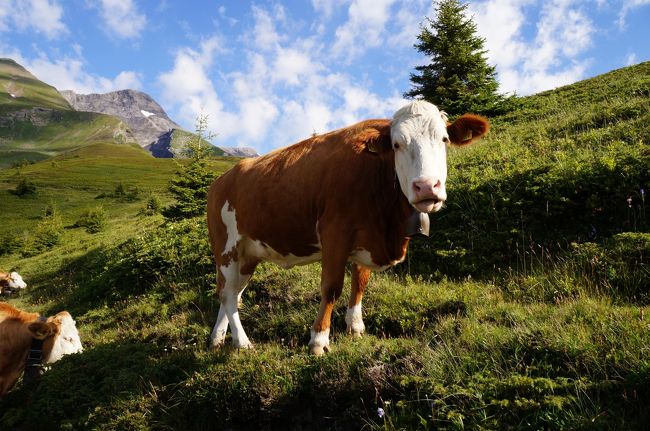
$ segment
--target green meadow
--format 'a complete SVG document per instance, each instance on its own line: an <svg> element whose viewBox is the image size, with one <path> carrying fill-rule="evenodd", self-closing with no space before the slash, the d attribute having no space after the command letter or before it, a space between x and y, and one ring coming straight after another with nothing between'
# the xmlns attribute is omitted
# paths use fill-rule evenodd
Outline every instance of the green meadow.
<svg viewBox="0 0 650 431"><path fill-rule="evenodd" d="M456 429L646 429L650 418L650 240L647 197L650 184L650 63L643 63L559 89L516 100L513 110L492 120L490 137L473 147L449 151L448 206L432 217L431 237L412 242L407 261L390 271L373 274L364 299L365 337L352 339L345 334L346 288L333 315L332 351L319 358L308 354L309 331L318 308L320 266L312 265L283 270L270 264L261 264L242 297L241 319L256 349L239 351L227 346L211 353L206 345L219 305L204 218L166 222L150 202L173 203L166 187L179 167L173 159L155 159L136 147L104 141L64 152L42 161L18 163L0 170L0 240L0 269L17 268L30 287L7 301L28 310L51 314L66 308L76 319L85 351L56 362L35 385L21 383L0 402L0 430L112 429L364 429L375 430ZM217 157L209 162L216 178L237 160Z"/></svg>

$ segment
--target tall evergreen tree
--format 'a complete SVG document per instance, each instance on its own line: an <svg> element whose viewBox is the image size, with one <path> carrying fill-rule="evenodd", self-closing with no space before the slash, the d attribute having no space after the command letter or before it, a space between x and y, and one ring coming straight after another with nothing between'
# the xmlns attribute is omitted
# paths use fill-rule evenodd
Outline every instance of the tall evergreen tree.
<svg viewBox="0 0 650 431"><path fill-rule="evenodd" d="M169 191L176 199L176 203L164 209L163 214L166 218L174 220L193 217L204 214L206 210L208 189L216 176L207 168L207 163L210 153L210 144L206 141L214 138L213 134L207 132L207 115L201 114L197 120L195 135L186 145L184 150L189 162L179 163L175 178L170 181Z"/></svg>
<svg viewBox="0 0 650 431"><path fill-rule="evenodd" d="M494 114L502 109L505 98L497 93L498 85L495 68L487 63L484 46L484 39L476 35L477 30L476 25L466 14L467 4L463 4L458 0L438 0L436 4L436 20L426 18L427 23L423 25L415 48L431 58L431 64L416 67L417 73L411 74L412 89L405 93L405 97L421 97L435 104L452 116L468 112L487 114Z"/></svg>

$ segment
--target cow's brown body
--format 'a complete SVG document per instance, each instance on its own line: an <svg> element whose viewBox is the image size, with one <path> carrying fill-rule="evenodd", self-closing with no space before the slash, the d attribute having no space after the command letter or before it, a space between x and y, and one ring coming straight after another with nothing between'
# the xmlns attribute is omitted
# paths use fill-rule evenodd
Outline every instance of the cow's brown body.
<svg viewBox="0 0 650 431"><path fill-rule="evenodd" d="M352 262L352 290L348 309L359 306L358 318L352 315L346 316L349 332L360 336L364 329L360 314L360 302L371 270L382 270L403 260L408 246L407 222L414 209L402 191L397 181L390 120L368 120L346 128L311 138L294 145L255 159L245 159L215 181L210 189L208 200L208 225L217 271L218 286L222 303L231 303L230 311L221 310L212 335L213 347L223 342L228 321L233 332L233 341L237 347L251 347L232 303L237 301L259 261L268 260L285 267L322 260L320 311L314 323L310 344L312 352L318 354L328 350L330 319L334 303L341 294L347 262Z"/></svg>

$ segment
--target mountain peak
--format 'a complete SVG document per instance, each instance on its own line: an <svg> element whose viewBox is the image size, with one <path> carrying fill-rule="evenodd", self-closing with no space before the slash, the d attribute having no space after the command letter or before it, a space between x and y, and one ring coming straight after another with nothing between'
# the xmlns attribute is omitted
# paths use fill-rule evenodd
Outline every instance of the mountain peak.
<svg viewBox="0 0 650 431"><path fill-rule="evenodd" d="M174 129L182 128L170 119L164 110L152 97L145 93L137 90L126 89L100 94L78 94L71 90L61 91L62 96L77 110L103 113L115 116L123 120L133 132L140 146L145 147L157 141L158 137Z"/></svg>

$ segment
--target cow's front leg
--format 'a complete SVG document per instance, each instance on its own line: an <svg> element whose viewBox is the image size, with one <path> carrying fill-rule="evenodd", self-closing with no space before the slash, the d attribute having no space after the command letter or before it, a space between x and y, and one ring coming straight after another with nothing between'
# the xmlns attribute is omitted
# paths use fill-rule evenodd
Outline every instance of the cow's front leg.
<svg viewBox="0 0 650 431"><path fill-rule="evenodd" d="M362 308L361 304L365 288L369 280L371 271L358 265L354 264L352 267L351 286L351 292L345 319L347 326L347 333L359 338L365 331L365 327L362 316Z"/></svg>
<svg viewBox="0 0 650 431"><path fill-rule="evenodd" d="M329 338L331 322L331 316L334 305L336 301L341 294L344 280L345 270L345 266L348 256L341 252L342 247L332 253L327 253L323 249L323 255L321 281L321 300L320 309L312 328L309 345L311 354L320 355L329 351Z"/></svg>
<svg viewBox="0 0 650 431"><path fill-rule="evenodd" d="M246 334L239 317L238 308L242 293L254 270L254 265L245 272L250 272L250 274L240 274L240 264L232 260L228 266L221 266L217 269L221 274L218 279L220 302L221 302L218 317L211 336L211 343L214 348L223 343L228 325L230 326L233 345L237 348L252 348L252 345Z"/></svg>

